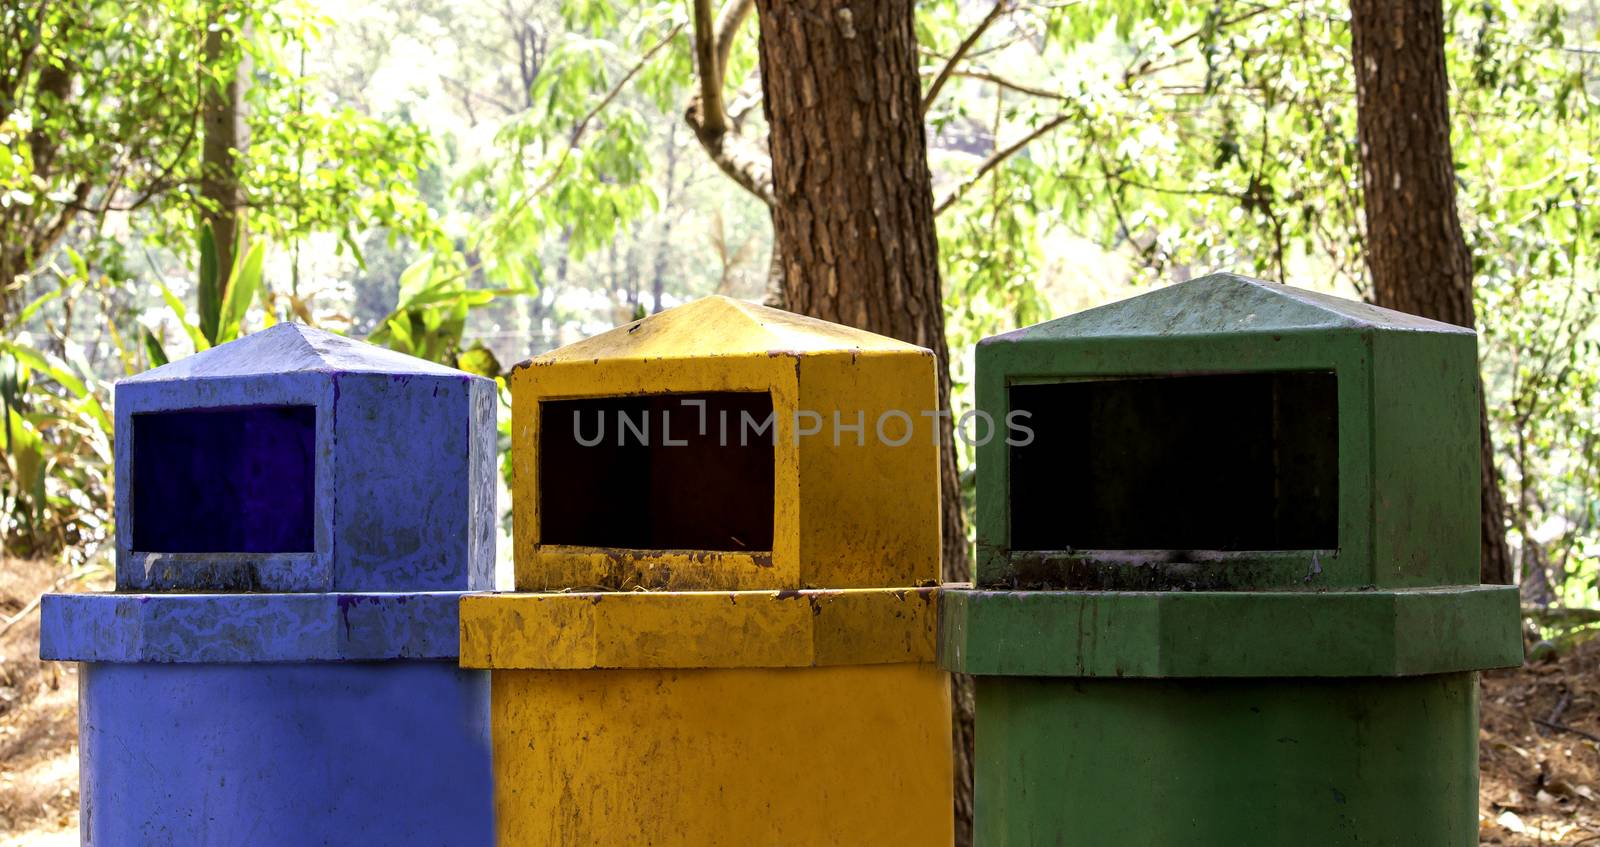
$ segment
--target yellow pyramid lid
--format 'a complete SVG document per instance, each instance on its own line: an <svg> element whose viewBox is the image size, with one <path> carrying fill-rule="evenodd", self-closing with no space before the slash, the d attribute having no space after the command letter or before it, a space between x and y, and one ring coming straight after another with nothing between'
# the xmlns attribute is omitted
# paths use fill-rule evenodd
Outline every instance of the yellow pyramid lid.
<svg viewBox="0 0 1600 847"><path fill-rule="evenodd" d="M719 295L714 295L679 306L535 357L518 366L546 365L564 362L627 359L670 359L828 352L920 352L924 349L892 338Z"/></svg>

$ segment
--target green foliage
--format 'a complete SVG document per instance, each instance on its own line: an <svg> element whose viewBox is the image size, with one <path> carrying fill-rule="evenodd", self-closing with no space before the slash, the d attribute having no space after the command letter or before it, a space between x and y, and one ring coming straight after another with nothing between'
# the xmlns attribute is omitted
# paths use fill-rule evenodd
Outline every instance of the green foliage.
<svg viewBox="0 0 1600 847"><path fill-rule="evenodd" d="M194 142L199 58L207 10L203 3L169 0L63 0L49 3L8 4L0 15L0 232L0 327L10 323L24 287L14 278L38 270L68 228L85 219L95 226L114 208L141 208L155 204L185 183L184 161L197 155Z"/></svg>
<svg viewBox="0 0 1600 847"><path fill-rule="evenodd" d="M319 233L335 233L347 249L365 229L379 227L424 249L448 251L454 248L416 189L420 170L437 155L427 134L408 122L380 120L328 102L314 80L291 66L313 48L324 20L293 4L241 4L228 0L67 0L59 3L25 4L0 13L0 118L0 285L0 325L10 324L18 299L63 239L107 245L113 262L129 242L106 229L122 215L133 216L140 241L173 251L189 246L196 210L206 202L192 189L200 180L200 105L205 90L242 68L247 77L246 110L249 142L239 164L251 232L285 248ZM229 41L226 53L208 64L203 49L205 31L213 24L247 36ZM217 331L209 322L217 289L202 285L199 309L208 336ZM214 252L202 261L201 278L213 274Z"/></svg>
<svg viewBox="0 0 1600 847"><path fill-rule="evenodd" d="M374 230L427 255L429 267L460 270L466 262L420 191L441 154L428 133L403 117L376 117L328 99L326 87L304 70L327 22L299 2L248 4L230 0L66 0L0 9L0 327L0 386L4 390L5 472L0 480L0 537L10 554L93 556L109 527L111 434L107 373L133 373L180 356L172 342L199 352L290 316L313 324L328 313L299 289L301 247L329 237L358 264L364 260L355 246ZM249 145L236 154L249 241L230 267L221 267L211 228L194 224L209 203L200 194L203 95L237 74L244 78ZM449 364L460 350L467 312L511 291L471 289L460 275L422 273L380 329L380 342ZM86 356L78 311L96 308L100 326ZM207 57L204 46L210 26L232 33L221 56ZM288 260L290 273L271 281L268 268ZM128 254L144 256L148 270L129 271Z"/></svg>
<svg viewBox="0 0 1600 847"><path fill-rule="evenodd" d="M234 340L245 334L246 315L259 291L265 302L266 292L261 283L265 243L256 242L228 269L225 281L217 265L217 256L210 226L202 225L198 239L200 256L197 284L197 320L190 322L190 311L161 277L157 276L154 281L165 303L197 352ZM146 327L142 332L141 341L152 368L171 361L163 343ZM275 321L267 307L263 320L269 325Z"/></svg>
<svg viewBox="0 0 1600 847"><path fill-rule="evenodd" d="M1086 238L1132 265L1139 280L1154 281L1222 268L1347 293L1367 290L1347 5L1345 1L1153 3L1126 1L1082 4L1025 3L979 42L929 116L945 136L979 135L1001 148L1053 121L1062 121L960 196L940 222L953 345L1004 326L1010 313L1028 305L1016 277L1048 276L1049 244ZM1475 262L1489 406L1507 480L1511 535L1536 598L1592 602L1600 585L1600 546L1596 431L1600 281L1593 268L1597 175L1594 109L1599 87L1592 44L1569 50L1572 27L1558 2L1446 2L1460 209ZM956 3L933 3L924 17L924 42L946 56L973 26ZM973 165L946 160L945 169L960 173ZM1069 285L1087 277L1068 268Z"/></svg>
<svg viewBox="0 0 1600 847"><path fill-rule="evenodd" d="M678 37L647 60L640 57L686 22L681 4L657 3L628 9L626 21L607 2L563 2L562 11L573 29L559 38L529 95L535 107L506 121L495 138L498 154L465 173L458 186L489 212L474 235L473 248L483 259L483 271L490 279L512 287L528 287L537 276L540 250L550 238L560 236L570 257L579 258L613 242L623 225L658 208L658 198L646 178L651 172L648 126L656 117L645 110L651 107L671 113L691 79L687 42ZM649 100L644 103L624 89L636 84Z"/></svg>
<svg viewBox="0 0 1600 847"><path fill-rule="evenodd" d="M1476 166L1463 171L1463 218L1473 245L1489 409L1503 460L1512 539L1516 542L1530 595L1538 601L1592 602L1600 591L1600 438L1595 422L1600 403L1600 338L1600 284L1594 261L1600 222L1591 210L1600 202L1600 171L1593 60L1567 50L1566 20L1557 6L1519 9L1515 4L1483 2L1456 16L1457 74L1473 81L1458 94L1455 140L1459 158Z"/></svg>
<svg viewBox="0 0 1600 847"><path fill-rule="evenodd" d="M366 340L413 356L456 366L463 353L461 344L467 318L471 309L485 305L500 297L535 293L533 289L492 289L470 288L465 283L466 269L441 263L437 257L429 254L401 273L398 305ZM491 354L486 362L483 356L486 350L477 350L467 359L474 372L500 371Z"/></svg>
<svg viewBox="0 0 1600 847"><path fill-rule="evenodd" d="M964 87L998 103L994 132L999 137L1015 136L1060 115L1067 121L1028 149L1029 160L1006 168L1032 167L1031 193L1017 200L1056 218L1057 227L1129 254L1147 280L1189 268L1230 267L1281 281L1312 267L1359 281L1359 193L1354 152L1354 112L1345 3L1339 0L1274 5L1230 1L1196 6L1163 3L1158 17L1141 3L1067 5L1033 11L1053 40L1034 56L996 58L992 72L1001 81L1037 68L1032 94L980 83Z"/></svg>
<svg viewBox="0 0 1600 847"><path fill-rule="evenodd" d="M260 286L265 243L259 241L254 243L242 258L233 265L228 278L217 314L213 319L217 331L209 339L213 345L226 343L240 336L246 313Z"/></svg>
<svg viewBox="0 0 1600 847"><path fill-rule="evenodd" d="M501 364L472 327L491 315L540 339L625 319L641 308L640 277L668 278L667 298L731 289L738 265L762 269L765 208L719 176L682 121L695 86L686 3L588 0L513 0L501 11L455 0L371 0L339 15L374 15L367 53L327 40L341 26L304 3L212 0L63 0L0 9L0 324L9 328L0 363L7 467L0 485L0 528L10 548L48 554L104 535L110 471L104 378L164 362L281 319L357 327L376 343L493 377ZM1347 0L1016 0L973 43L927 112L958 405L972 376L964 354L977 338L1098 302L1126 283L1147 284L1223 268L1358 295L1366 286ZM1600 150L1594 131L1597 82L1593 10L1558 0L1445 0L1460 210L1476 264L1486 388L1510 506L1511 537L1547 599L1590 603L1600 589L1600 281L1594 255ZM196 233L200 94L246 67L250 146L239 155L250 240L235 268L219 268L209 233ZM922 0L916 26L929 83L993 8L989 3ZM753 14L733 43L725 93L732 121L753 141L763 134ZM419 43L449 70L404 98L370 98L386 64L410 63ZM202 57L210 21L248 35L213 64ZM453 128L430 84L461 100L472 126ZM96 342L75 312L99 306ZM328 282L361 269L353 294Z"/></svg>
<svg viewBox="0 0 1600 847"><path fill-rule="evenodd" d="M218 267L214 235L209 225L202 225L199 236L200 260L197 283L198 336L194 336L197 351L234 340L242 334L246 313L260 286L265 244L257 241L228 269L226 278ZM160 284L169 304L182 321L184 309L164 283ZM167 361L166 353L158 349L152 357Z"/></svg>
<svg viewBox="0 0 1600 847"><path fill-rule="evenodd" d="M20 339L0 341L0 461L0 553L26 557L65 556L74 563L88 562L111 535L110 510L113 424L101 400L108 386L96 379L76 348L66 344L67 359ZM24 307L23 314L35 314L52 300L79 296L90 283L85 273L64 277L61 285Z"/></svg>
<svg viewBox="0 0 1600 847"><path fill-rule="evenodd" d="M199 236L199 260L197 284L198 309L200 316L200 330L208 342L214 344L217 336L222 307L223 278L218 266L219 262L216 248L214 231L209 223L202 223Z"/></svg>

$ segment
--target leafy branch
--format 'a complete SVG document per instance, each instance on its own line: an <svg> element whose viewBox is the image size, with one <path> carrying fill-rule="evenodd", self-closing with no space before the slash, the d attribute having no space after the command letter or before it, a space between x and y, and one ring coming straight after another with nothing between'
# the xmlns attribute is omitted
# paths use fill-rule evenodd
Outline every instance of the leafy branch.
<svg viewBox="0 0 1600 847"><path fill-rule="evenodd" d="M1070 113L1063 113L1041 124L1032 131L1007 147L997 151L985 160L972 175L958 185L944 198L935 205L935 215L941 214L953 205L992 170L1039 138L1072 119L1074 115Z"/></svg>
<svg viewBox="0 0 1600 847"><path fill-rule="evenodd" d="M922 98L922 110L925 115L941 90L960 64L982 36L1010 7L1010 0L996 0L995 4L986 16L961 43L937 75Z"/></svg>
<svg viewBox="0 0 1600 847"><path fill-rule="evenodd" d="M726 68L736 34L753 9L753 0L731 0L714 20L710 0L694 0L693 9L697 88L684 113L685 120L712 161L737 184L769 206L775 205L770 156L730 124L722 94L725 83Z"/></svg>

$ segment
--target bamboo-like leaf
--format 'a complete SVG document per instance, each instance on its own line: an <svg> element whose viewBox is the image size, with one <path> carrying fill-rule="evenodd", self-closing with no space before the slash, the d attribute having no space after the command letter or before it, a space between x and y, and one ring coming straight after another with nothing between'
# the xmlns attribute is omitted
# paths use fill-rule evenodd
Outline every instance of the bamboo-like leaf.
<svg viewBox="0 0 1600 847"><path fill-rule="evenodd" d="M408 313L399 309L383 319L367 337L366 341L404 353L414 353L413 339L410 330L410 319Z"/></svg>
<svg viewBox="0 0 1600 847"><path fill-rule="evenodd" d="M363 253L352 237L351 228L347 226L340 231L340 242L350 251L360 270L364 273L368 271Z"/></svg>
<svg viewBox="0 0 1600 847"><path fill-rule="evenodd" d="M23 491L34 492L39 489L43 479L44 455L44 442L37 430L23 416L10 408L7 412L7 453L8 463L17 480L17 488Z"/></svg>
<svg viewBox="0 0 1600 847"><path fill-rule="evenodd" d="M169 359L159 339L146 327L143 331L143 344L150 362L151 368L160 367L169 363Z"/></svg>
<svg viewBox="0 0 1600 847"><path fill-rule="evenodd" d="M435 255L429 253L405 269L400 275L399 282L398 307L402 309L411 304L412 300L439 282L431 282Z"/></svg>
<svg viewBox="0 0 1600 847"><path fill-rule="evenodd" d="M456 367L467 372L490 378L498 377L501 373L502 369L500 364L492 352L481 345L462 352L456 359Z"/></svg>
<svg viewBox="0 0 1600 847"><path fill-rule="evenodd" d="M44 373L76 397L82 397L88 394L88 387L72 370L66 362L51 354L9 341L0 341L0 349L39 372Z"/></svg>
<svg viewBox="0 0 1600 847"><path fill-rule="evenodd" d="M243 321L250 303L254 299L261 280L265 244L259 241L252 245L242 260L236 262L229 279L221 311L216 343L225 343L240 336Z"/></svg>
<svg viewBox="0 0 1600 847"><path fill-rule="evenodd" d="M200 331L211 345L217 344L222 306L222 297L219 288L222 278L216 249L214 232L208 221L200 226L199 239L200 263L198 271L197 302ZM235 257L235 265L239 260Z"/></svg>
<svg viewBox="0 0 1600 847"><path fill-rule="evenodd" d="M80 413L86 416L96 424L106 440L105 446L109 447L109 439L114 432L114 423L97 396L92 392L80 400L79 409ZM103 460L110 461L111 453L108 448L102 456Z"/></svg>
<svg viewBox="0 0 1600 847"><path fill-rule="evenodd" d="M174 313L178 323L193 342L196 353L208 349L212 346L209 340L200 329L190 324L187 319L187 310L183 304L158 275L155 282L166 304Z"/></svg>
<svg viewBox="0 0 1600 847"><path fill-rule="evenodd" d="M80 253L69 245L63 245L62 250L67 257L74 270L74 272L78 280L87 280L89 275L87 263Z"/></svg>
<svg viewBox="0 0 1600 847"><path fill-rule="evenodd" d="M63 294L67 287L63 286L48 291L36 298L25 306L18 314L13 324L19 327L28 323L38 312L42 307Z"/></svg>

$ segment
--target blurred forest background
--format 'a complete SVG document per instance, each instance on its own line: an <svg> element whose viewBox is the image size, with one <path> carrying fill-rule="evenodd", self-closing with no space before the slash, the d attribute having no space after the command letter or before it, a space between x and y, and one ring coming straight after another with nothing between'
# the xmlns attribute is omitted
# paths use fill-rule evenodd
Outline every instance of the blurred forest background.
<svg viewBox="0 0 1600 847"><path fill-rule="evenodd" d="M1485 578L1519 581L1534 629L1536 663L1600 627L1600 139L1600 0L1442 0L1442 20L1417 18L1441 3L1382 0L886 0L833 6L824 21L805 2L772 0L0 0L0 648L0 829L44 815L66 827L75 812L71 668L33 663L37 596L45 590L105 583L111 545L111 383L121 377L291 319L490 376L529 356L709 293L765 301L948 350L949 393L958 414L970 404L971 348L976 339L1221 269L1477 323L1494 474L1485 478ZM1598 640L1564 665L1530 665L1527 677L1489 677L1483 813L1497 843L1551 843L1517 816L1550 814L1562 837L1600 832L1589 810L1600 770L1573 770L1575 738L1600 757L1600 712L1585 710L1586 730L1559 723L1591 698ZM965 574L963 509L946 510L946 578ZM970 502L971 455L945 455L947 504ZM958 735L971 729L957 683Z"/></svg>
<svg viewBox="0 0 1600 847"><path fill-rule="evenodd" d="M707 293L763 300L768 294L773 242L770 176L760 171L767 131L752 2L733 0L700 26L720 79L718 109L708 113L697 68L695 2L630 3L596 0L4 0L0 5L0 441L0 538L5 556L58 561L64 577L105 566L110 540L111 381L282 320L298 320L489 375L542 351ZM1370 296L1348 0L923 0L915 12L954 404L964 406L975 339L1214 270L1229 270L1354 297ZM1485 383L1510 558L1531 606L1575 609L1600 603L1600 368L1596 106L1600 90L1600 0L1446 0L1444 23L1459 214L1471 256Z"/></svg>

